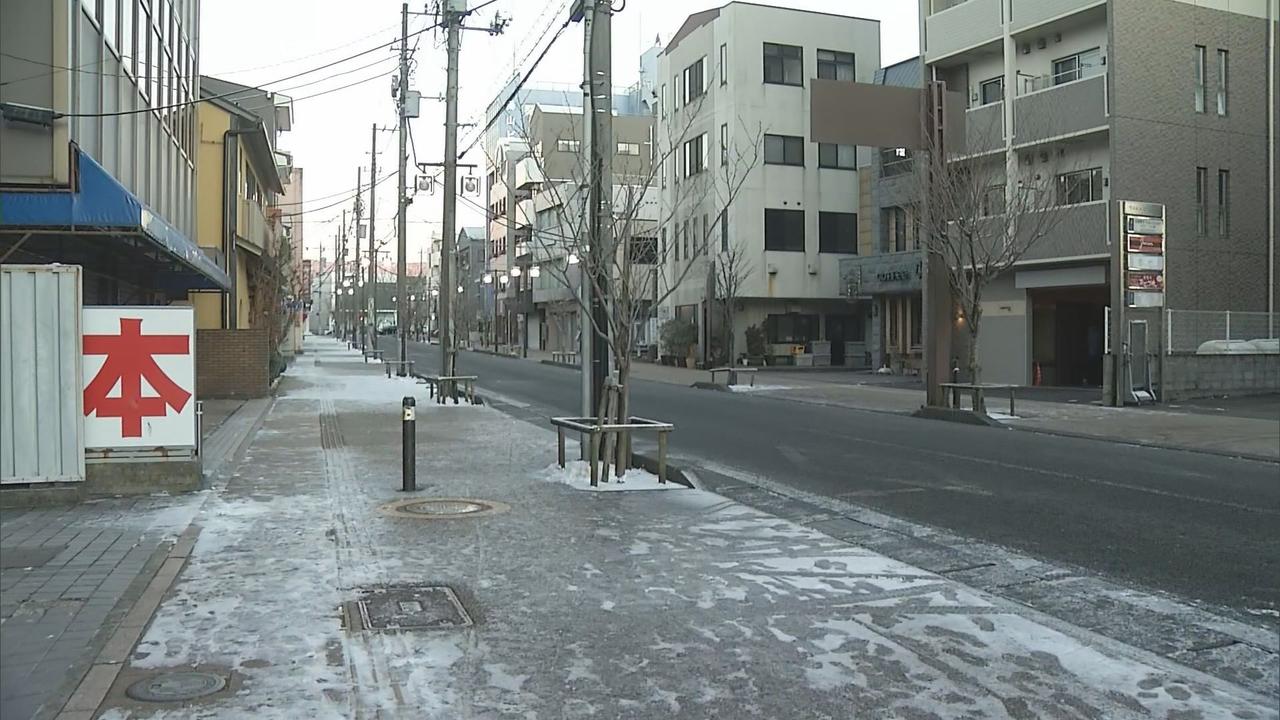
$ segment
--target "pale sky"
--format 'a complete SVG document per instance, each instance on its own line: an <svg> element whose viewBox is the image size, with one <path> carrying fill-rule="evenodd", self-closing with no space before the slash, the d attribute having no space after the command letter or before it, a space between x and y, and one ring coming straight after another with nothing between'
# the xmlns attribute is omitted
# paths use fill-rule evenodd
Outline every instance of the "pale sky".
<svg viewBox="0 0 1280 720"><path fill-rule="evenodd" d="M296 165L305 168L306 256L317 257L321 242L329 259L343 208L352 209L352 201L324 209L355 191L357 166L362 166L368 182L371 125L392 127L397 119L390 90L397 55L389 47L289 81L273 82L396 39L399 33L400 1L383 0L203 0L200 35L200 73L253 85L296 97L293 130L281 136L279 147L293 152ZM549 25L552 33L565 16L568 0L500 0L471 16L468 26L488 26L496 11L511 21L502 35L464 32L460 65L460 123L480 123L460 131L461 142L468 143L484 124L483 110L514 72L532 62ZM614 87L632 85L638 78L638 57L658 36L666 43L689 14L725 4L723 0L627 0L625 9L613 18ZM881 20L882 66L917 55L917 0L775 0L772 5L831 12ZM531 82L580 83L582 70L582 29L576 24L567 29L532 76ZM444 95L445 55L441 33L421 34L410 84L425 96ZM440 225L442 194L420 193L408 213L408 259L413 262ZM421 118L411 121L419 161L440 162L443 148L443 103L423 99ZM379 186L376 233L394 251L394 178ZM397 142L395 132L379 132L379 176L395 169ZM482 225L483 213L460 201L458 227ZM426 26L428 16L410 16L410 31ZM304 96L354 83L352 87L308 99ZM409 9L423 11L426 1L415 0ZM466 160L483 165L483 157L475 152Z"/></svg>

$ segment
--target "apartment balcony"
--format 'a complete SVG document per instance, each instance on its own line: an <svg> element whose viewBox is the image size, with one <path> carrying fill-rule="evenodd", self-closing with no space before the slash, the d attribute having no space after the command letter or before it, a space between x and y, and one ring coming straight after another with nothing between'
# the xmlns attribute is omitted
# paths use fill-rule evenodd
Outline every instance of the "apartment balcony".
<svg viewBox="0 0 1280 720"><path fill-rule="evenodd" d="M1003 21L1001 9L1002 0L929 0L932 13L925 18L927 44L926 61L930 62L963 50L999 40Z"/></svg>
<svg viewBox="0 0 1280 720"><path fill-rule="evenodd" d="M517 202L513 220L514 220L516 230L522 230L531 229L534 218L536 213L533 198L527 198Z"/></svg>
<svg viewBox="0 0 1280 720"><path fill-rule="evenodd" d="M1107 0L1014 0L1012 11L1012 32L1016 33L1054 19L1070 15L1088 8L1106 5Z"/></svg>
<svg viewBox="0 0 1280 720"><path fill-rule="evenodd" d="M1005 144L1004 119L1004 101L972 108L966 111L965 122L965 137L966 145L963 151L963 155L976 155L1003 149Z"/></svg>
<svg viewBox="0 0 1280 720"><path fill-rule="evenodd" d="M515 188L522 190L529 190L545 182L545 176L537 160L532 157L526 157L516 162L515 173Z"/></svg>
<svg viewBox="0 0 1280 720"><path fill-rule="evenodd" d="M1051 227L1044 237L1034 243L1024 257L1022 261L1075 258L1108 254L1107 239L1107 202L1099 201L1076 205L1056 207L1047 212L1059 213L1051 222Z"/></svg>
<svg viewBox="0 0 1280 720"><path fill-rule="evenodd" d="M261 255L271 247L271 225L268 221L262 208L244 198L238 198L236 235L238 244L248 250L256 254Z"/></svg>
<svg viewBox="0 0 1280 720"><path fill-rule="evenodd" d="M1052 77L1032 79L1030 87L1044 87L1018 97L1015 102L1015 145L1021 146L1067 135L1075 135L1109 126L1107 77L1103 69L1098 69L1094 75L1054 85Z"/></svg>

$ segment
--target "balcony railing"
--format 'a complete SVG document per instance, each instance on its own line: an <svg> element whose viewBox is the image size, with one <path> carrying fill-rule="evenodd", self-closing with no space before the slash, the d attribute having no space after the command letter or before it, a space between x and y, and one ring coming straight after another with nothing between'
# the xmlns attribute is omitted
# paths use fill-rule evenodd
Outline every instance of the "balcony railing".
<svg viewBox="0 0 1280 720"><path fill-rule="evenodd" d="M1004 101L972 108L966 112L965 135L967 143L963 153L970 156L1004 148Z"/></svg>
<svg viewBox="0 0 1280 720"><path fill-rule="evenodd" d="M1045 89L1027 94L1016 99L1014 108L1015 122L1015 144L1024 144L1084 131L1107 125L1107 75L1096 74L1079 80L1049 86Z"/></svg>
<svg viewBox="0 0 1280 720"><path fill-rule="evenodd" d="M926 59L930 61L965 49L999 39L1002 21L1001 0L965 0L959 3L935 2L933 6L935 12L926 18L927 48Z"/></svg>
<svg viewBox="0 0 1280 720"><path fill-rule="evenodd" d="M239 198L237 213L237 234L239 241L248 246L252 250L260 254L267 250L271 247L271 225L267 220L263 211L258 205L243 198Z"/></svg>
<svg viewBox="0 0 1280 720"><path fill-rule="evenodd" d="M1039 260L1107 254L1106 202L1091 202L1084 204L1054 207L1045 212L1058 213L1047 233L1030 247L1023 260Z"/></svg>
<svg viewBox="0 0 1280 720"><path fill-rule="evenodd" d="M1017 32L1055 18L1070 14L1087 7L1105 4L1106 0L1014 0L1012 11L1012 31Z"/></svg>

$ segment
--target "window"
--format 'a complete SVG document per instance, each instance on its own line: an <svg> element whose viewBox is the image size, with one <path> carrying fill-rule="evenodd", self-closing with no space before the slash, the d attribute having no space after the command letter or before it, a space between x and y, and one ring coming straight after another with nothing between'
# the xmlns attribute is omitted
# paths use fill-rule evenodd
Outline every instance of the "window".
<svg viewBox="0 0 1280 720"><path fill-rule="evenodd" d="M680 74L678 73L673 77L672 90L672 109L673 111L679 108L681 104L680 101Z"/></svg>
<svg viewBox="0 0 1280 720"><path fill-rule="evenodd" d="M1228 105L1228 82L1229 78L1228 67L1228 51L1220 48L1217 52L1218 68L1217 107L1217 115L1226 117Z"/></svg>
<svg viewBox="0 0 1280 720"><path fill-rule="evenodd" d="M629 244L630 262L636 264L653 264L657 262L658 252L658 239L655 237L632 237Z"/></svg>
<svg viewBox="0 0 1280 720"><path fill-rule="evenodd" d="M819 49L817 53L817 76L821 79L844 81L855 81L855 55L851 53L823 50Z"/></svg>
<svg viewBox="0 0 1280 720"><path fill-rule="evenodd" d="M1006 210L1006 184L994 184L986 188L983 194L981 212L982 216L990 216L1003 215Z"/></svg>
<svg viewBox="0 0 1280 720"><path fill-rule="evenodd" d="M682 230L682 252L685 259L688 260L691 258L690 249L690 222L687 218L683 223Z"/></svg>
<svg viewBox="0 0 1280 720"><path fill-rule="evenodd" d="M1230 231L1230 200L1229 171L1219 169L1218 174L1217 196L1218 206L1218 231L1221 238L1228 238Z"/></svg>
<svg viewBox="0 0 1280 720"><path fill-rule="evenodd" d="M721 211L719 222L720 228L720 252L729 252L728 216L728 210L726 208Z"/></svg>
<svg viewBox="0 0 1280 720"><path fill-rule="evenodd" d="M641 148L639 143L623 142L617 142L617 154L622 155L635 156L639 156Z"/></svg>
<svg viewBox="0 0 1280 720"><path fill-rule="evenodd" d="M1100 48L1094 48L1089 50L1059 59L1054 61L1052 84L1058 85L1070 82L1094 75L1101 66Z"/></svg>
<svg viewBox="0 0 1280 720"><path fill-rule="evenodd" d="M708 221L708 215L704 213L702 217L701 231L698 236L700 243L700 249L703 254L707 254L709 247L709 240L711 229L711 227Z"/></svg>
<svg viewBox="0 0 1280 720"><path fill-rule="evenodd" d="M1194 103L1195 111L1199 113L1205 112L1206 83L1206 47L1201 45L1195 45L1195 80Z"/></svg>
<svg viewBox="0 0 1280 720"><path fill-rule="evenodd" d="M775 251L803 252L805 248L804 212L800 210L765 209L765 249Z"/></svg>
<svg viewBox="0 0 1280 720"><path fill-rule="evenodd" d="M101 24L104 36L109 46L119 50L117 30L118 28L117 19L117 3L120 0L103 0L102 5ZM133 0L125 0L125 2L133 2Z"/></svg>
<svg viewBox="0 0 1280 720"><path fill-rule="evenodd" d="M667 230L665 227L660 230L660 241L659 250L660 256L664 262L667 256Z"/></svg>
<svg viewBox="0 0 1280 720"><path fill-rule="evenodd" d="M829 212L819 212L819 253L834 253L857 254L857 213Z"/></svg>
<svg viewBox="0 0 1280 720"><path fill-rule="evenodd" d="M704 133L684 143L683 149L684 161L684 176L689 177L699 173L706 169L706 134Z"/></svg>
<svg viewBox="0 0 1280 720"><path fill-rule="evenodd" d="M980 83L980 104L985 105L1003 101L1003 77L996 77Z"/></svg>
<svg viewBox="0 0 1280 720"><path fill-rule="evenodd" d="M911 151L906 148L885 148L880 151L881 171L881 176L887 178L910 173L912 169L912 158Z"/></svg>
<svg viewBox="0 0 1280 720"><path fill-rule="evenodd" d="M728 73L727 44L721 44L719 48L719 80L721 85L723 86L727 84Z"/></svg>
<svg viewBox="0 0 1280 720"><path fill-rule="evenodd" d="M720 128L720 164L727 167L729 156L729 145L728 124L722 124Z"/></svg>
<svg viewBox="0 0 1280 720"><path fill-rule="evenodd" d="M818 167L823 168L856 170L857 159L856 146L839 144L818 143Z"/></svg>
<svg viewBox="0 0 1280 720"><path fill-rule="evenodd" d="M1195 213L1197 234L1202 235L1206 234L1207 230L1208 169L1203 167L1197 167L1195 181Z"/></svg>
<svg viewBox="0 0 1280 720"><path fill-rule="evenodd" d="M126 0L121 18L120 51L123 60L122 64L125 71L132 75L137 75L136 59L137 53L134 47L135 7L134 0Z"/></svg>
<svg viewBox="0 0 1280 720"><path fill-rule="evenodd" d="M811 314L787 313L789 314L771 314L766 317L766 333L769 344L806 344L811 341L818 339L818 316Z"/></svg>
<svg viewBox="0 0 1280 720"><path fill-rule="evenodd" d="M683 70L683 83L684 91L683 102L687 105L703 95L705 91L705 56Z"/></svg>
<svg viewBox="0 0 1280 720"><path fill-rule="evenodd" d="M764 43L763 57L764 61L764 83L777 84L803 86L803 51L801 47L768 43Z"/></svg>
<svg viewBox="0 0 1280 720"><path fill-rule="evenodd" d="M886 252L905 252L907 248L907 235L906 230L907 226L905 208L896 206L881 208L881 243Z"/></svg>
<svg viewBox="0 0 1280 720"><path fill-rule="evenodd" d="M910 315L911 321L910 340L910 344L913 348L922 346L922 332L923 326L922 303L922 297L915 295L910 298Z"/></svg>
<svg viewBox="0 0 1280 720"><path fill-rule="evenodd" d="M677 223L673 230L672 245L673 254L675 262L679 262L681 258L680 237L680 225Z"/></svg>
<svg viewBox="0 0 1280 720"><path fill-rule="evenodd" d="M764 164L770 164L804 166L804 138L796 136L770 135L766 134L764 138Z"/></svg>
<svg viewBox="0 0 1280 720"><path fill-rule="evenodd" d="M560 152L571 152L575 153L580 151L581 147L581 141L577 140L560 139L556 141L556 149Z"/></svg>
<svg viewBox="0 0 1280 720"><path fill-rule="evenodd" d="M1058 175L1057 182L1058 204L1063 205L1070 205L1102 200L1102 168L1092 168Z"/></svg>
<svg viewBox="0 0 1280 720"><path fill-rule="evenodd" d="M664 118L666 117L667 96L667 84L662 84L659 99L659 115Z"/></svg>

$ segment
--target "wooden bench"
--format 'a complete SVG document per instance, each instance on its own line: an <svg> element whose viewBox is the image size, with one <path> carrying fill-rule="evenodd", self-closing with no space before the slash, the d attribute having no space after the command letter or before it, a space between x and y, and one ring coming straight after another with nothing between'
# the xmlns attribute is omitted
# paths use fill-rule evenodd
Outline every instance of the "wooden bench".
<svg viewBox="0 0 1280 720"><path fill-rule="evenodd" d="M737 373L747 373L750 377L750 386L754 387L755 379L755 374L758 370L757 368L741 367L719 367L710 369L711 379L712 384L716 383L717 374L722 373L727 373L728 381L728 385L733 385L737 384Z"/></svg>
<svg viewBox="0 0 1280 720"><path fill-rule="evenodd" d="M950 408L961 409L961 391L968 391L971 395L971 408L975 410L980 407L985 409L985 393L990 390L1007 391L1009 396L1009 415L1015 416L1015 397L1016 385L983 383L979 384L965 383L940 383L941 388L952 391L945 394Z"/></svg>
<svg viewBox="0 0 1280 720"><path fill-rule="evenodd" d="M375 349L367 349L362 352L363 358L366 363L371 357L382 362L384 351Z"/></svg>
<svg viewBox="0 0 1280 720"><path fill-rule="evenodd" d="M576 366L578 363L578 353L574 351L552 351L551 355L552 361Z"/></svg>
<svg viewBox="0 0 1280 720"><path fill-rule="evenodd" d="M474 384L478 377L474 375L458 376L436 376L434 379L433 392L439 404L445 403L446 399L450 397L458 404L458 385L462 385L464 395L470 404L476 404L476 400Z"/></svg>
<svg viewBox="0 0 1280 720"><path fill-rule="evenodd" d="M666 484L666 462L668 435L675 429L673 424L632 416L627 424L598 424L596 418L556 417L550 419L557 430L558 442L558 463L561 468L566 467L565 430L571 430L588 435L588 462L590 469L590 481L592 488L599 485L600 442L603 435L611 432L621 436L622 431L641 430L658 432L658 480L660 484Z"/></svg>

